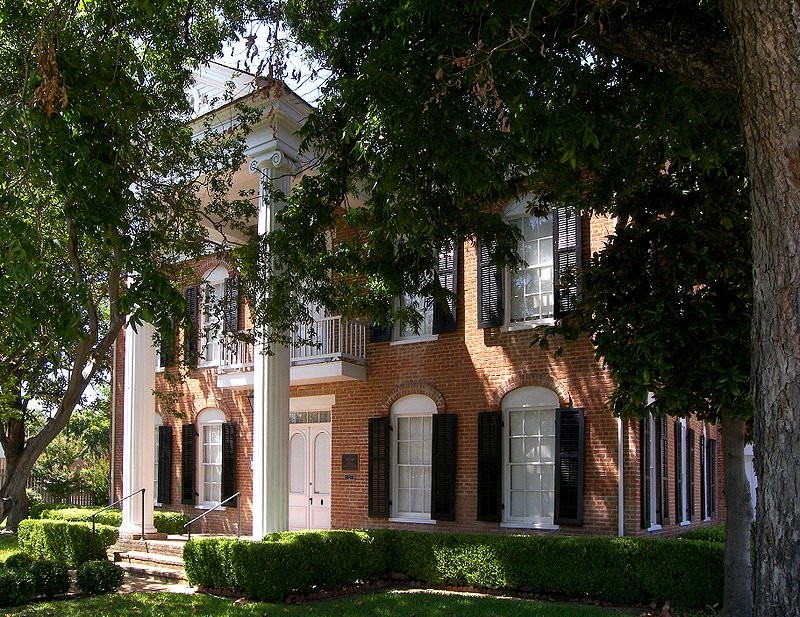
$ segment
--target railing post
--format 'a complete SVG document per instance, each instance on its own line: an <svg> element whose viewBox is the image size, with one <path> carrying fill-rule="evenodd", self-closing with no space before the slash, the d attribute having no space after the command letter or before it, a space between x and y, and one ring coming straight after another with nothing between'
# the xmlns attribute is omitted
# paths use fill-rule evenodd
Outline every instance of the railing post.
<svg viewBox="0 0 800 617"><path fill-rule="evenodd" d="M142 531L141 538L143 542L145 539L145 497L146 489L144 486L141 490L142 494L141 513L141 521Z"/></svg>

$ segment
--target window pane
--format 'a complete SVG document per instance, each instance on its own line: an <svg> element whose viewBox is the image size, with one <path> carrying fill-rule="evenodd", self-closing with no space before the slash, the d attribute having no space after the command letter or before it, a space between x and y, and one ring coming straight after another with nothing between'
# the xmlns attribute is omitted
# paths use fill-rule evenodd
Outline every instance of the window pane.
<svg viewBox="0 0 800 617"><path fill-rule="evenodd" d="M290 465L289 474L290 492L297 494L305 494L305 440L303 434L294 434L290 441Z"/></svg>

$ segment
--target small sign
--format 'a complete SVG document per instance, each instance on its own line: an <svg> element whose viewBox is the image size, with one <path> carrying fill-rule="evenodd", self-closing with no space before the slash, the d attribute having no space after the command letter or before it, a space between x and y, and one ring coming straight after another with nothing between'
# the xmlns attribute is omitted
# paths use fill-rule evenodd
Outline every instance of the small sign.
<svg viewBox="0 0 800 617"><path fill-rule="evenodd" d="M341 469L344 471L359 471L359 454L342 454L342 460Z"/></svg>
<svg viewBox="0 0 800 617"><path fill-rule="evenodd" d="M350 481L355 480L355 475L353 474L345 474L344 476L344 480L346 481Z"/></svg>

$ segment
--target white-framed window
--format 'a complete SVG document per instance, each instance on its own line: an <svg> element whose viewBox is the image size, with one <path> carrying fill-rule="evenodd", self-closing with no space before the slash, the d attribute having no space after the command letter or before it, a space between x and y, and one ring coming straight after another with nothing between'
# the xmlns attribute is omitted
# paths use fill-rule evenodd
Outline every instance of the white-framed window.
<svg viewBox="0 0 800 617"><path fill-rule="evenodd" d="M505 213L506 221L519 229L522 236L518 246L518 254L524 263L520 268L513 270L506 268L505 275L505 283L506 325L512 327L519 324L532 324L550 321L554 318L555 295L554 282L554 230L552 214L546 217L535 217L526 213L527 201L523 200L508 208Z"/></svg>
<svg viewBox="0 0 800 617"><path fill-rule="evenodd" d="M420 313L422 318L416 329L413 324L401 321L396 323L393 329L392 336L394 341L409 341L416 340L431 339L435 337L433 323L434 325L434 317L433 300L430 298L425 298L419 295L405 294L400 301L401 307L412 307Z"/></svg>
<svg viewBox="0 0 800 617"><path fill-rule="evenodd" d="M676 503L676 518L680 525L690 525L689 498L689 484L690 478L687 470L688 464L689 452L687 422L685 418L681 418L675 422L675 481Z"/></svg>
<svg viewBox="0 0 800 617"><path fill-rule="evenodd" d="M212 506L217 504L221 501L222 489L222 434L225 417L222 411L218 409L209 409L204 411L198 416L197 423L199 441L197 478L198 498L197 503L201 506Z"/></svg>
<svg viewBox="0 0 800 617"><path fill-rule="evenodd" d="M501 402L503 417L503 455L504 459L503 488L504 496L503 523L510 526L541 528L554 528L556 440L556 410L559 406L558 396L549 389L538 387L522 387L508 393Z"/></svg>
<svg viewBox="0 0 800 617"><path fill-rule="evenodd" d="M222 350L222 318L220 314L220 307L225 291L225 282L229 276L228 269L221 265L208 272L203 278L205 283L201 288L200 310L198 312L198 330L200 334L200 346L201 366L215 366L219 364Z"/></svg>
<svg viewBox="0 0 800 617"><path fill-rule="evenodd" d="M160 432L159 430L163 423L161 415L155 412L154 417L154 474L153 497L153 502L158 505L159 485L159 465L160 443Z"/></svg>
<svg viewBox="0 0 800 617"><path fill-rule="evenodd" d="M434 401L425 395L407 395L397 400L391 407L392 437L392 517L396 519L426 521L431 521L432 437L433 416L437 411Z"/></svg>

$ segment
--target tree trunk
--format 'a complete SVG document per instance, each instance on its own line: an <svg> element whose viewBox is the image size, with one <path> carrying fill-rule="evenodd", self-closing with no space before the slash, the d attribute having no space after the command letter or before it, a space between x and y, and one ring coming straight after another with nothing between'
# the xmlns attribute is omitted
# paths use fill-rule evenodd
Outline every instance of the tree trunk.
<svg viewBox="0 0 800 617"><path fill-rule="evenodd" d="M723 415L722 422L722 434L724 458L724 488L726 511L725 571L724 584L723 609L720 617L751 617L753 613L753 601L751 579L750 536L752 517L752 508L750 498L749 483L746 476L744 450L746 434L745 420L741 418L733 418Z"/></svg>
<svg viewBox="0 0 800 617"><path fill-rule="evenodd" d="M12 430L6 443L6 471L5 480L0 488L0 522L7 516L6 529L16 533L20 521L27 517L28 505L26 490L27 482L36 459L31 460L31 456L26 456L24 435L22 431Z"/></svg>
<svg viewBox="0 0 800 617"><path fill-rule="evenodd" d="M756 617L795 617L800 614L800 488L800 288L800 61L800 8L791 0L724 0L723 5L733 38L741 86L742 118L752 189L752 229L754 292L752 389L755 408L754 432L756 473L758 478L754 579L754 601Z"/></svg>

